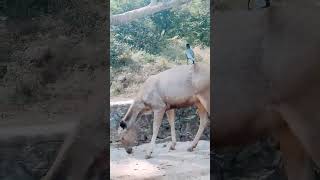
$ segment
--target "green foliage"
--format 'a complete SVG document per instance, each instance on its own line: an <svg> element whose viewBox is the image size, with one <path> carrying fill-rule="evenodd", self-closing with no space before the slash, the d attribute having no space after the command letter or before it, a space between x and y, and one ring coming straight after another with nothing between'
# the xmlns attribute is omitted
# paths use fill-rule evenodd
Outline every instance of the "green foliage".
<svg viewBox="0 0 320 180"><path fill-rule="evenodd" d="M205 46L210 46L210 1L197 0L193 0L191 4L185 5L176 9L165 10L143 18L138 19L130 23L114 27L112 27L111 42L111 66L121 66L126 64L121 63L121 59L120 57L124 51L134 50L143 51L150 55L163 55L172 60L176 60L176 58L183 58L184 56L183 52L184 46L174 48L170 43L170 39L177 37L177 38L189 43L194 47L198 45ZM111 0L111 14L117 14L145 6L151 1L149 0L126 1L122 0ZM155 61L150 57L144 56L146 61Z"/></svg>
<svg viewBox="0 0 320 180"><path fill-rule="evenodd" d="M111 0L110 5L111 14L117 14L129 11L130 10L145 6L149 3L150 3L150 0L142 0L132 1L131 0L129 4L128 2L130 1L127 0Z"/></svg>
<svg viewBox="0 0 320 180"><path fill-rule="evenodd" d="M210 16L208 15L198 14L194 15L189 11L184 11L180 12L174 12L172 17L171 15L170 20L174 23L174 27L170 28L170 33L166 36L170 37L177 36L184 39L193 45L201 45L210 46Z"/></svg>
<svg viewBox="0 0 320 180"><path fill-rule="evenodd" d="M119 26L114 29L115 34L115 38L120 42L131 45L133 47L138 50L144 50L149 53L155 54L160 53L160 51L159 47L161 47L165 45L166 40L165 38L161 36L161 32L158 31L155 24L150 18L145 18L147 19L142 20L142 22L138 21L135 21L131 23Z"/></svg>
<svg viewBox="0 0 320 180"><path fill-rule="evenodd" d="M125 44L126 43L121 43L114 38L115 37L111 35L110 42L110 63L111 67L116 68L118 68L122 66L126 66L127 65L128 57L130 53L129 49L130 49L129 45Z"/></svg>

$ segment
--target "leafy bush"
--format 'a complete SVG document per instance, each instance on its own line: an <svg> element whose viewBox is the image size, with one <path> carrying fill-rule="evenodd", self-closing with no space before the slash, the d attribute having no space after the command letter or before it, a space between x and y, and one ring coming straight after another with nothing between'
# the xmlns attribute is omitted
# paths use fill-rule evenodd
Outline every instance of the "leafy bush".
<svg viewBox="0 0 320 180"><path fill-rule="evenodd" d="M136 93L142 83L151 75L156 74L167 69L175 64L186 64L184 51L186 43L190 43L192 47L200 53L196 53L198 60L207 59L208 51L201 50L197 46L209 46L210 42L210 1L197 0L193 0L192 3L177 9L173 9L165 10L143 18L138 19L127 24L111 27L110 42L111 85L110 90L111 96L131 96ZM122 1L124 0L111 0L111 14L117 14L141 7L146 6L151 0Z"/></svg>
<svg viewBox="0 0 320 180"><path fill-rule="evenodd" d="M178 59L184 58L183 53L185 46L173 47L170 43L170 39L175 37L189 43L193 46L201 45L208 46L210 45L210 13L209 5L210 1L193 0L191 4L180 9L173 9L165 10L144 18L138 19L130 23L114 27L112 27L111 42L111 58L113 63L116 59L115 55L119 56L124 52L127 45L132 49L140 51L144 51L149 54L156 55L164 55L175 62ZM144 6L151 1L144 0L140 0L128 3L129 2L117 1L113 0L111 3L111 8L112 14L120 13ZM146 56L147 62L152 59ZM117 64L111 63L112 66Z"/></svg>
<svg viewBox="0 0 320 180"><path fill-rule="evenodd" d="M113 29L115 33L115 39L119 42L127 44L138 50L143 50L149 53L154 54L160 53L161 47L165 45L165 43L166 39L161 36L161 32L158 32L153 22L153 21L148 18L144 19L146 20L142 20L142 22L138 21L134 21L134 22L128 24L122 25Z"/></svg>
<svg viewBox="0 0 320 180"><path fill-rule="evenodd" d="M118 41L112 37L109 39L111 40L110 45L110 66L114 68L119 68L128 64L127 61L129 59L130 55L130 48L128 44L122 43Z"/></svg>

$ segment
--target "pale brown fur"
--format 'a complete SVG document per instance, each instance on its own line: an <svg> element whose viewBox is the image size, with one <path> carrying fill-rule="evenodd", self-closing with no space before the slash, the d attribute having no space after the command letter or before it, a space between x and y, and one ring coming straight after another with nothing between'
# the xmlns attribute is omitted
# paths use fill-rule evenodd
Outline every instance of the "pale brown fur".
<svg viewBox="0 0 320 180"><path fill-rule="evenodd" d="M139 114L152 110L154 114L153 127L153 134L147 154L145 158L150 158L154 148L155 142L164 114L167 114L169 123L171 127L172 143L170 149L175 149L176 141L175 127L174 126L175 114L174 109L195 105L198 110L198 114L200 118L200 125L197 133L191 145L188 149L188 151L193 151L197 144L208 122L208 115L210 115L210 70L209 65L198 63L194 65L183 65L175 67L148 78L141 88L137 96L120 124L121 141L129 154L132 151L131 146L135 140L134 135L135 128L133 128L136 119Z"/></svg>
<svg viewBox="0 0 320 180"><path fill-rule="evenodd" d="M320 115L319 111L320 93L320 55L319 51L320 37L320 25L319 21L320 13L320 7L315 5L313 0L302 1L298 0L273 0L271 8L253 11L241 11L217 12L214 19L215 23L214 40L214 84L215 88L213 92L214 104L214 123L212 127L213 141L211 145L216 149L227 146L242 145L253 142L263 136L274 136L280 143L280 149L283 154L288 180L311 180L315 178L310 164L312 160L320 167Z"/></svg>

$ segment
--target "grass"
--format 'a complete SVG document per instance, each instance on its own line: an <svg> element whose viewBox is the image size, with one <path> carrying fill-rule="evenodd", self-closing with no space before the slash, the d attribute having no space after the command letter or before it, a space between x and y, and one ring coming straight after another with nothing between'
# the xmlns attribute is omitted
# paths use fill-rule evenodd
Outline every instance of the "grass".
<svg viewBox="0 0 320 180"><path fill-rule="evenodd" d="M119 59L119 61L125 61L125 65L118 68L110 68L110 79L111 80L110 93L111 97L121 97L125 98L134 97L140 87L145 81L149 76L156 74L177 65L186 64L185 54L184 56L185 41L181 40L182 39L173 38L170 42L167 47L164 47L161 53L157 55L153 55L143 51L133 50L127 49L125 53ZM196 57L196 61L210 64L210 48L197 46L193 48Z"/></svg>

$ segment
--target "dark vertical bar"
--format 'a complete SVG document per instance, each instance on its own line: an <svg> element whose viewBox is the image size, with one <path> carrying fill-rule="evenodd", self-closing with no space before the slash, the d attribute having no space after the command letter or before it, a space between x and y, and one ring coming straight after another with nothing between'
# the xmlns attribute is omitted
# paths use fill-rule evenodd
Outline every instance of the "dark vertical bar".
<svg viewBox="0 0 320 180"><path fill-rule="evenodd" d="M110 36L110 1L104 1L107 3L106 7L108 8L105 10L109 13L107 13L106 22L106 29L107 33L106 42L107 47L106 52L107 56L106 67L107 71L106 78L106 86L107 84L106 90L108 101L107 99L107 104L106 108L108 109L106 117L107 123L106 132L107 130L107 139L106 144L107 148L107 169L108 179L110 179L110 123L110 85L110 60Z"/></svg>
<svg viewBox="0 0 320 180"><path fill-rule="evenodd" d="M210 4L210 25L211 29L210 36L210 83L210 91L211 89L210 96L210 102L211 106L210 113L210 179L217 180L223 180L223 174L221 169L217 161L216 156L214 152L214 130L213 132L214 126L214 112L213 108L214 106L212 105L214 101L213 93L214 89L214 61L213 57L214 51L214 40L215 36L214 32L215 28L215 8L217 5L217 0L212 0Z"/></svg>

